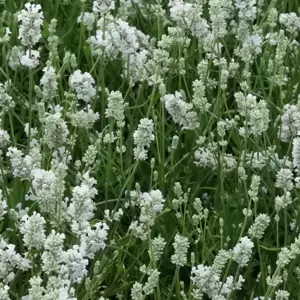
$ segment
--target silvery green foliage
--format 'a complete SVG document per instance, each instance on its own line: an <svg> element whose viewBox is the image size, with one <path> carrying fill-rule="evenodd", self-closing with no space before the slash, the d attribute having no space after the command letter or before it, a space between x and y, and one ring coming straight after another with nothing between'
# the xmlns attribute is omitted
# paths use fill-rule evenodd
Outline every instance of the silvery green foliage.
<svg viewBox="0 0 300 300"><path fill-rule="evenodd" d="M151 143L154 139L155 138L153 133L154 127L154 125L153 120L146 118L142 118L144 119L141 119L137 129L134 131L133 136L135 148L134 149L134 158L137 160L146 160L148 156L148 152L147 148L149 148Z"/></svg>
<svg viewBox="0 0 300 300"><path fill-rule="evenodd" d="M79 70L77 70L70 76L69 81L69 83L72 90L75 90L77 99L82 100L87 103L91 103L93 99L96 95L96 90L94 87L95 82L92 76L87 72L83 73Z"/></svg>
<svg viewBox="0 0 300 300"><path fill-rule="evenodd" d="M40 12L42 6L38 4L32 4L28 2L25 4L25 8L19 13L18 17L18 21L21 23L19 29L19 37L22 45L27 47L31 47L38 43L42 36L41 31L41 26L43 22L43 12Z"/></svg>
<svg viewBox="0 0 300 300"><path fill-rule="evenodd" d="M255 219L253 224L251 226L248 231L249 236L253 238L261 239L263 236L267 227L268 227L270 222L270 218L268 215L264 214L259 214Z"/></svg>

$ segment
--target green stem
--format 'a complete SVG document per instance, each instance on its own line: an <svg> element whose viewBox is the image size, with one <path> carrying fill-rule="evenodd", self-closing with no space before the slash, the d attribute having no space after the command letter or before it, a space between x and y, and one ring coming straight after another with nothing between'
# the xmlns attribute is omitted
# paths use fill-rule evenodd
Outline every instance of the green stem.
<svg viewBox="0 0 300 300"><path fill-rule="evenodd" d="M27 149L27 153L29 153L30 149L31 135L32 119L32 115L33 97L33 72L30 68L29 70L29 105L28 110L29 108L28 117L28 132Z"/></svg>

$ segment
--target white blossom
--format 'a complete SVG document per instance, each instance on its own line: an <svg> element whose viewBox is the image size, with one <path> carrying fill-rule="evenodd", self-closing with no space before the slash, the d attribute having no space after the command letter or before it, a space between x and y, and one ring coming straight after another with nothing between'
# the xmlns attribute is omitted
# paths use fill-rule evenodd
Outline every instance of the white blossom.
<svg viewBox="0 0 300 300"><path fill-rule="evenodd" d="M39 61L40 55L39 51L35 50L26 50L25 54L21 55L20 60L21 65L22 65L29 68L30 69L35 68L39 65Z"/></svg>
<svg viewBox="0 0 300 300"><path fill-rule="evenodd" d="M238 263L241 267L243 267L247 266L248 262L250 259L252 252L252 248L254 247L254 243L247 237L242 237L232 251L232 259Z"/></svg>
<svg viewBox="0 0 300 300"><path fill-rule="evenodd" d="M294 186L293 181L293 174L291 170L287 168L281 168L278 172L276 176L276 179L275 186L284 190L285 191L290 191L292 190Z"/></svg>
<svg viewBox="0 0 300 300"><path fill-rule="evenodd" d="M41 37L42 37L41 32L41 26L43 22L44 17L42 12L39 11L42 9L40 4L32 4L28 2L28 3L25 4L25 9L22 10L18 16L18 21L21 23L19 29L19 39L20 39L23 46L31 47L38 43Z"/></svg>
<svg viewBox="0 0 300 300"><path fill-rule="evenodd" d="M24 155L23 152L15 147L9 147L6 154L10 159L12 169L14 177L20 177L22 181L23 180L27 180L31 178L31 173L33 169L38 168L40 167L41 161L40 149L37 147L32 148L32 155Z"/></svg>
<svg viewBox="0 0 300 300"><path fill-rule="evenodd" d="M10 52L8 59L8 63L9 67L13 70L16 70L20 65L20 61L22 54L22 47L20 46L13 46Z"/></svg>
<svg viewBox="0 0 300 300"><path fill-rule="evenodd" d="M141 213L139 218L140 222L147 224L151 225L150 226L154 225L155 218L156 214L160 213L163 209L165 200L164 201L163 196L160 190L153 190L149 192L151 193L143 193L141 196L139 204L141 209Z"/></svg>
<svg viewBox="0 0 300 300"><path fill-rule="evenodd" d="M285 104L283 107L283 113L281 117L281 120L282 124L280 129L279 130L278 134L282 142L288 142L291 136L296 135L299 130L300 132L300 111L298 107L298 106L291 104Z"/></svg>
<svg viewBox="0 0 300 300"><path fill-rule="evenodd" d="M109 11L114 9L115 7L115 1L113 0L97 0L93 1L93 12L104 14L108 13Z"/></svg>
<svg viewBox="0 0 300 300"><path fill-rule="evenodd" d="M66 122L63 120L61 112L62 111L62 107L58 106L56 106L53 111L52 113L48 113L44 120L44 135L43 139L46 144L47 144L49 148L57 148L62 146L66 143L69 132Z"/></svg>
<svg viewBox="0 0 300 300"><path fill-rule="evenodd" d="M24 271L30 268L30 261L27 259L23 257L18 253L17 253L15 249L15 245L7 243L3 238L1 234L0 236L0 279L4 284L8 284L13 280L15 276L15 272L19 269L24 270Z"/></svg>
<svg viewBox="0 0 300 300"><path fill-rule="evenodd" d="M89 104L86 107L73 113L72 113L69 115L71 119L72 125L75 127L82 128L87 130L92 128L97 120L99 120L100 116L98 112L94 112Z"/></svg>
<svg viewBox="0 0 300 300"><path fill-rule="evenodd" d="M41 84L43 88L43 96L44 100L52 100L56 95L57 90L58 86L57 77L54 67L50 65L47 65L43 70L44 73L40 81Z"/></svg>
<svg viewBox="0 0 300 300"><path fill-rule="evenodd" d="M7 91L9 82L8 82L5 84L4 84L0 82L0 107L2 111L0 114L1 115L6 112L7 112L11 109L15 107L15 103L13 99L8 93ZM5 134L3 133L2 133L3 135Z"/></svg>
<svg viewBox="0 0 300 300"><path fill-rule="evenodd" d="M264 214L259 214L255 219L254 223L251 226L248 231L249 235L253 238L261 239L263 236L267 227L268 227L270 222L270 218L268 215Z"/></svg>
<svg viewBox="0 0 300 300"><path fill-rule="evenodd" d="M125 120L124 110L128 103L124 103L124 100L121 93L118 91L113 91L109 93L107 101L108 101L108 106L105 112L105 115L107 118L110 117L116 120L118 127L124 127L125 125L124 118Z"/></svg>
<svg viewBox="0 0 300 300"><path fill-rule="evenodd" d="M93 29L95 22L95 16L93 13L85 12L84 12L80 14L80 15L77 19L77 23L83 23L83 24L87 29L87 30L91 31Z"/></svg>
<svg viewBox="0 0 300 300"><path fill-rule="evenodd" d="M49 275L53 273L54 272L58 273L60 269L60 264L62 263L63 249L63 244L65 239L65 235L63 234L57 233L53 229L50 234L46 237L44 244L44 248L45 250L41 256L42 260L42 268L45 273Z"/></svg>
<svg viewBox="0 0 300 300"><path fill-rule="evenodd" d="M191 130L197 128L199 125L198 119L196 113L192 111L193 107L193 104L185 102L181 93L179 92L175 92L175 94L166 94L162 99L162 100L165 105L165 107L169 114L171 115L174 122L177 123L182 126L183 129L187 129Z"/></svg>
<svg viewBox="0 0 300 300"><path fill-rule="evenodd" d="M149 148L151 143L154 139L155 138L153 132L154 128L154 124L152 120L147 118L145 118L140 120L138 127L133 134L134 144L135 145L134 152L134 156L136 160L146 160L148 155L148 152L146 148Z"/></svg>
<svg viewBox="0 0 300 300"><path fill-rule="evenodd" d="M60 274L63 276L67 276L67 278L69 278L72 283L81 283L84 278L87 274L87 270L88 260L83 256L85 255L84 250L79 247L78 245L74 245L72 248L66 251L62 254L62 260L63 264L61 265Z"/></svg>
<svg viewBox="0 0 300 300"><path fill-rule="evenodd" d="M87 103L91 103L92 99L94 98L96 94L96 90L93 85L95 84L95 82L92 76L87 72L83 73L79 70L77 70L70 76L69 81L70 86L74 91L75 89L77 99L80 99Z"/></svg>
<svg viewBox="0 0 300 300"><path fill-rule="evenodd" d="M94 212L95 205L93 199L97 193L97 189L93 186L97 183L95 179L89 177L89 173L85 173L83 176L83 179L80 186L75 186L72 191L72 197L69 205L67 209L67 212L69 219L72 223L72 231L76 234L82 233L87 226L87 222L91 220L94 215L93 210Z"/></svg>
<svg viewBox="0 0 300 300"><path fill-rule="evenodd" d="M47 171L47 170L36 168L31 172L32 178L32 189L28 195L26 199L37 201L38 204L42 212L52 213L53 214L55 213L57 204L60 196L61 196L60 191L59 179L57 178L52 170Z"/></svg>
<svg viewBox="0 0 300 300"><path fill-rule="evenodd" d="M293 149L292 149L293 165L294 167L299 174L300 170L300 137L295 137L293 140Z"/></svg>
<svg viewBox="0 0 300 300"><path fill-rule="evenodd" d="M5 286L0 285L0 299L3 300L11 300L11 299L8 292L9 290L9 286L7 285L3 285Z"/></svg>
<svg viewBox="0 0 300 300"><path fill-rule="evenodd" d="M80 236L81 243L80 247L84 250L85 254L85 256L89 258L89 259L93 259L95 255L99 250L103 250L106 246L107 232L109 228L106 224L106 223L99 222L94 225L93 224L93 228L89 227L83 231L85 232Z"/></svg>
<svg viewBox="0 0 300 300"><path fill-rule="evenodd" d="M283 25L286 29L286 30L292 34L295 34L299 32L300 28L300 17L297 16L296 13L292 12L290 13L281 13L279 16L279 23Z"/></svg>
<svg viewBox="0 0 300 300"><path fill-rule="evenodd" d="M21 219L20 231L23 235L23 237L24 245L30 249L34 248L39 250L43 247L45 239L46 239L45 230L45 220L39 213L33 212L32 216L24 215Z"/></svg>
<svg viewBox="0 0 300 300"><path fill-rule="evenodd" d="M190 244L187 237L182 236L178 234L177 233L174 239L173 245L175 252L171 257L171 262L177 266L184 266L187 262L187 257L188 249Z"/></svg>
<svg viewBox="0 0 300 300"><path fill-rule="evenodd" d="M262 133L267 131L270 122L269 115L269 111L267 107L267 103L264 100L256 101L257 97L250 94L244 96L241 92L235 93L235 97L239 112L240 115L245 118L244 126L242 132L248 132L248 134L252 134L255 136L260 136Z"/></svg>
<svg viewBox="0 0 300 300"><path fill-rule="evenodd" d="M10 137L7 131L0 128L0 149L3 149L7 147L10 143Z"/></svg>
<svg viewBox="0 0 300 300"><path fill-rule="evenodd" d="M2 221L4 216L7 212L7 203L5 199L3 199L2 191L0 188L0 222Z"/></svg>

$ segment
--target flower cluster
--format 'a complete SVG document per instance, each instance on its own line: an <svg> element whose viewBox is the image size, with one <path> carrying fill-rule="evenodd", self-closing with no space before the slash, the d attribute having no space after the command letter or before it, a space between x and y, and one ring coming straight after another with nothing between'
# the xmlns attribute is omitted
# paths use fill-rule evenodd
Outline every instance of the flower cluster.
<svg viewBox="0 0 300 300"><path fill-rule="evenodd" d="M198 120L197 115L193 110L192 112L193 106L193 104L185 102L183 99L183 95L179 92L175 92L175 94L166 94L163 98L162 100L168 113L171 115L174 122L179 124L184 129L188 129L192 130L200 126Z"/></svg>
<svg viewBox="0 0 300 300"><path fill-rule="evenodd" d="M92 76L87 72L83 73L79 70L77 70L70 76L69 81L70 86L74 91L75 89L77 99L80 99L87 103L90 103L95 96L96 94L96 89L92 86L96 83L95 82Z"/></svg>
<svg viewBox="0 0 300 300"><path fill-rule="evenodd" d="M148 156L148 151L144 148L149 148L151 143L154 139L154 135L153 132L154 128L154 124L152 120L147 118L143 118L145 119L141 119L137 129L136 130L133 134L135 148L134 149L134 156L136 160L146 160Z"/></svg>

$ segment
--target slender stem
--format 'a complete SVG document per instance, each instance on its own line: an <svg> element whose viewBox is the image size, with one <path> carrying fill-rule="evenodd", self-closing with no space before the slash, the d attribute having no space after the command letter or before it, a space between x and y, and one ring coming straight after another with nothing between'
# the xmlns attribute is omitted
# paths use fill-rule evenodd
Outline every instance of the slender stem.
<svg viewBox="0 0 300 300"><path fill-rule="evenodd" d="M32 119L32 115L33 97L33 70L31 69L29 69L29 103L28 110L29 108L28 117L28 132L27 149L27 153L29 153L30 149L31 135Z"/></svg>

